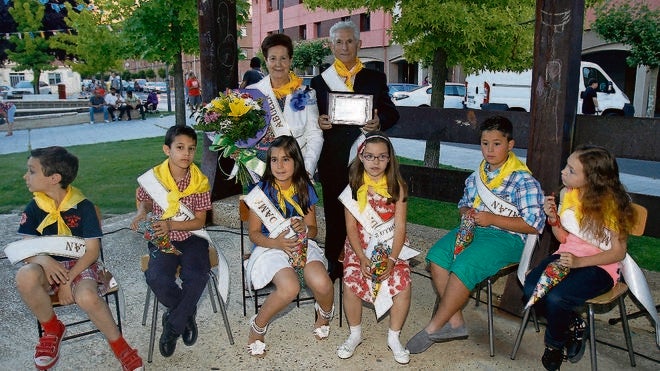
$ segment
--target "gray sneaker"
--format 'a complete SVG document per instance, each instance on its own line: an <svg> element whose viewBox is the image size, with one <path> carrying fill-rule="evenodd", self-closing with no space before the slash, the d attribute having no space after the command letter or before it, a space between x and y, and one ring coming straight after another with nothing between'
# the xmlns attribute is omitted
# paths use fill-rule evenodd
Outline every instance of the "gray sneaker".
<svg viewBox="0 0 660 371"><path fill-rule="evenodd" d="M406 349L408 349L411 354L417 354L421 353L425 351L434 344L434 341L429 338L429 334L423 329L415 335L410 339L406 345Z"/></svg>

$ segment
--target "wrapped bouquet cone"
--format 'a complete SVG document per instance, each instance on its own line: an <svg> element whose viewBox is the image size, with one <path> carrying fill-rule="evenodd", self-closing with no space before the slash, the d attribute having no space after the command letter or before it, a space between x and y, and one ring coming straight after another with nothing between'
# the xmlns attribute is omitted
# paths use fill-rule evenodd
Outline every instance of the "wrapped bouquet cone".
<svg viewBox="0 0 660 371"><path fill-rule="evenodd" d="M454 250L454 258L464 250L472 241L474 237L474 231L476 224L474 217L474 210L470 210L462 215L458 230L456 234L456 238Z"/></svg>
<svg viewBox="0 0 660 371"><path fill-rule="evenodd" d="M380 280L381 276L387 268L388 258L387 245L380 243L374 247L371 257L372 288L372 297L375 299L378 294L379 289L381 284Z"/></svg>
<svg viewBox="0 0 660 371"><path fill-rule="evenodd" d="M558 260L556 260L549 263L540 277L536 285L532 295L529 299L525 307L525 310L529 308L533 305L569 274L570 268L567 267L560 264Z"/></svg>
<svg viewBox="0 0 660 371"><path fill-rule="evenodd" d="M168 234L161 236L157 236L155 232L154 225L155 222L160 221L152 217L151 214L148 214L146 219L138 224L138 232L143 234L144 239L150 242L156 246L159 250L165 253L180 255L183 253L175 247L171 242Z"/></svg>

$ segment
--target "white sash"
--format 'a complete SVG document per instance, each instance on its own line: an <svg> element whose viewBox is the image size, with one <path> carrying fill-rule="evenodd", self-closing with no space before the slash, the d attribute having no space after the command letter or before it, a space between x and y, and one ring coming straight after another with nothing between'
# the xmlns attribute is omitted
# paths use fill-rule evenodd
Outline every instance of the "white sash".
<svg viewBox="0 0 660 371"><path fill-rule="evenodd" d="M286 120L283 112L278 103L271 84L270 78L267 76L259 82L253 85L267 97L271 115L270 126L272 128L275 138L284 135L292 135L292 132ZM292 97L287 95L285 102L285 108Z"/></svg>
<svg viewBox="0 0 660 371"><path fill-rule="evenodd" d="M478 173L475 175L476 181L477 191L484 204L489 210L491 212L497 215L509 217L518 217L519 214L516 206L496 196L483 182ZM538 234L526 234L525 243L521 256L517 272L517 276L520 282L524 285L526 274L528 270L532 255L538 239Z"/></svg>
<svg viewBox="0 0 660 371"><path fill-rule="evenodd" d="M343 79L339 75L336 70L333 64L322 73L322 77L331 91L350 92Z"/></svg>
<svg viewBox="0 0 660 371"><path fill-rule="evenodd" d="M639 301L654 320L656 328L656 343L660 348L660 318L654 303L654 300L649 288L646 278L638 265L627 252L621 263L622 268L621 271L625 282L628 286L630 291ZM560 221L563 228L570 233L591 244L598 247L602 250L608 250L612 247L609 237L607 242L599 242L590 237L585 235L581 230L574 212L570 209L562 212Z"/></svg>
<svg viewBox="0 0 660 371"><path fill-rule="evenodd" d="M22 261L27 258L38 255L55 255L74 259L78 259L83 256L86 250L85 240L83 238L71 236L42 236L44 237L27 238L10 243L5 247L4 252L11 264L15 264Z"/></svg>
<svg viewBox="0 0 660 371"><path fill-rule="evenodd" d="M199 229L190 232L199 237L206 239L210 245L214 247L218 255L218 289L225 303L227 303L229 288L229 268L228 263L221 250L216 247L206 229ZM168 191L160 182L156 177L152 168L137 178L138 182L154 201L165 211L168 207L167 197ZM186 221L194 218L194 213L181 203L180 204L179 210L172 220L177 221Z"/></svg>
<svg viewBox="0 0 660 371"><path fill-rule="evenodd" d="M370 257L375 246L379 243L385 244L391 248L392 242L394 238L394 231L395 227L393 218L385 223L375 210L367 203L364 210L360 213L357 201L353 199L350 186L347 186L338 198L343 203L346 208L356 219L363 227L365 233L369 235L369 242L365 254ZM376 313L378 319L389 310L393 303L389 288L389 279L382 282L376 298L374 301L374 306ZM402 260L407 260L419 254L420 252L410 248L406 239L398 258Z"/></svg>
<svg viewBox="0 0 660 371"><path fill-rule="evenodd" d="M265 227L269 232L269 238L275 238L289 227L291 222L291 218L288 219L283 216L275 205L270 200L260 187L254 187L244 198L245 202L251 210L255 212L262 222ZM277 253L279 250L257 246L252 252L251 257L246 263L246 283L248 287L252 287L251 281L252 271L255 264L258 260L267 256L268 254ZM285 237L289 238L296 234L291 228Z"/></svg>

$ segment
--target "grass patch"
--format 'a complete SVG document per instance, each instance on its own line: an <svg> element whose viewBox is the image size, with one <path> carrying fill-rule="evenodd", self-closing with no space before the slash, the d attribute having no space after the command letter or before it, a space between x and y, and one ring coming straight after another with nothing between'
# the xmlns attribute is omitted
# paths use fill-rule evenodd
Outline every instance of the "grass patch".
<svg viewBox="0 0 660 371"><path fill-rule="evenodd" d="M104 214L123 214L135 211L134 193L137 186L136 178L148 169L163 161L165 156L162 150L163 138L146 138L143 139L67 147L69 151L80 158L80 167L78 176L74 183L89 199L100 207ZM28 152L14 154L0 155L0 192L2 199L0 206L0 213L8 213L23 209L32 197L28 191L22 178L25 172ZM455 203L410 197L408 209L408 222L443 229L451 229L458 225L459 213ZM628 250L642 268L660 272L660 239L646 236L638 237L629 238ZM422 166L422 161L400 158L400 163ZM195 162L200 164L202 149L197 151ZM320 182L315 185L319 198L322 194ZM198 143L202 143L201 134L198 138Z"/></svg>

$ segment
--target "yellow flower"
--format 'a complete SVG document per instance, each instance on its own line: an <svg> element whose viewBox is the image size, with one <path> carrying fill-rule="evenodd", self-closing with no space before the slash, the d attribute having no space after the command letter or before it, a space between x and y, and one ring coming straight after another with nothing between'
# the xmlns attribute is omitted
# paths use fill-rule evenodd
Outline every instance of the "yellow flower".
<svg viewBox="0 0 660 371"><path fill-rule="evenodd" d="M212 105L213 108L217 111L222 111L223 105L224 105L222 100L217 98L216 98L211 101Z"/></svg>
<svg viewBox="0 0 660 371"><path fill-rule="evenodd" d="M230 100L229 105L230 111L229 116L236 117L240 117L247 113L251 108L250 106L246 105L244 100L240 99Z"/></svg>

